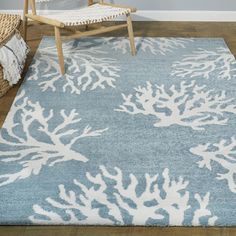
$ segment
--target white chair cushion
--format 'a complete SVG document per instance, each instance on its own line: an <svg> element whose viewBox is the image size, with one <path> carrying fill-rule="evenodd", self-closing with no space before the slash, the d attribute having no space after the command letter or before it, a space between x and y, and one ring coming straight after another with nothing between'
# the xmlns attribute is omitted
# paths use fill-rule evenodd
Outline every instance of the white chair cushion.
<svg viewBox="0 0 236 236"><path fill-rule="evenodd" d="M67 26L72 26L83 25L101 22L110 20L122 15L126 15L132 11L128 8L122 8L99 4L95 4L81 9L73 10L68 10L64 12L56 12L49 15L45 14L41 15L51 19L57 20L63 23Z"/></svg>

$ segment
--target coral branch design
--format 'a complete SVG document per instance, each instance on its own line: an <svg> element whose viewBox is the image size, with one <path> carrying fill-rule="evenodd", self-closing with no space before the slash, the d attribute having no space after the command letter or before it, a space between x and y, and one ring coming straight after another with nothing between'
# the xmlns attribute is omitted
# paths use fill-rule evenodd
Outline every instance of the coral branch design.
<svg viewBox="0 0 236 236"><path fill-rule="evenodd" d="M63 51L67 68L67 73L62 77L60 74L57 56L57 51L55 46L52 46L39 49L33 64L31 66L32 75L29 78L29 80L35 80L42 79L42 82L38 82L42 91L52 90L53 92L62 87L63 92L67 92L79 94L83 91L90 90L94 90L98 88L105 89L106 86L115 87L115 79L119 77L120 68L115 59L107 57L99 57L96 55L103 55L107 53L94 46L95 45L79 47L74 41L70 41L63 44ZM44 71L39 71L39 68L43 68L42 65L45 67Z"/></svg>
<svg viewBox="0 0 236 236"><path fill-rule="evenodd" d="M201 157L203 159L197 163L200 169L205 167L211 171L212 169L211 163L214 162L218 163L221 166L226 170L226 173L222 174L218 173L217 179L220 180L226 180L229 188L233 193L236 193L236 182L235 178L236 174L236 138L232 137L231 139L227 140L224 139L217 143L212 144L208 143L207 144L199 145L190 149L191 152L196 155Z"/></svg>
<svg viewBox="0 0 236 236"><path fill-rule="evenodd" d="M59 196L60 200L55 200L49 197L46 200L50 207L51 211L45 210L39 205L34 205L33 208L35 215L28 217L33 223L42 224L105 224L109 225L116 224L146 225L149 219L169 221L168 225L183 225L186 210L190 208L189 201L189 192L185 190L189 183L181 177L174 180L169 178L169 170L165 169L162 174L164 181L161 188L158 184L158 175L151 176L148 174L145 175L145 187L141 193L137 193L137 189L140 184L137 178L131 173L128 179L123 176L122 172L119 168L115 168L116 174L111 174L104 166L100 166L101 173L93 176L89 173L86 174L87 179L93 184L88 187L77 180L73 180L77 188L72 191L66 192L64 185L59 185ZM198 224L201 217L207 217L211 216L211 212L207 208L209 201L209 193L202 199L198 194L196 198L201 208L195 211L193 223ZM131 223L126 222L124 215L128 214L132 219ZM213 224L217 217L213 217L208 220ZM165 220L166 216L163 212L167 213L169 218ZM61 210L64 211L63 216ZM106 210L107 214L103 214ZM79 192L74 192L79 190Z"/></svg>
<svg viewBox="0 0 236 236"><path fill-rule="evenodd" d="M209 79L214 73L214 80L216 71L217 73L217 78L222 79L229 80L236 77L236 61L229 49L220 47L215 50L217 51L212 51L201 49L201 48L189 55L184 56L183 60L173 63L173 70L172 75L175 76L184 78L189 77L189 78L198 77Z"/></svg>
<svg viewBox="0 0 236 236"><path fill-rule="evenodd" d="M179 48L185 48L188 43L193 41L193 39L179 38L156 38L146 37L142 38L138 37L135 37L135 43L138 49L144 52L150 52L155 55L158 54L167 55L165 54L170 53ZM107 43L112 43L112 49L117 50L115 51L120 51L124 54L129 53L130 49L130 43L128 39L126 38L121 39L113 38L108 38L104 41Z"/></svg>
<svg viewBox="0 0 236 236"><path fill-rule="evenodd" d="M138 225L144 225L149 218L154 219L162 219L165 217L157 211L161 209L167 212L169 216L169 225L177 225L181 224L184 219L184 212L190 207L188 204L189 194L186 190L182 196L180 193L181 190L185 190L188 184L188 181L184 181L181 177L176 181L170 179L169 174L169 170L165 169L163 173L164 182L162 187L165 193L165 198L162 198L157 183L158 174L152 177L148 174L145 175L146 185L145 191L141 195L137 195L136 191L135 191L138 185L138 180L134 175L130 174L130 185L126 188L124 187L122 177L122 173L120 169L116 168L117 175L111 175L103 166L102 168L104 176L115 181L115 186L114 186L118 193L115 193L116 198L119 206L123 209L129 212L129 213L133 218L133 224ZM126 200L127 198L132 201L135 205L135 207L129 205ZM154 201L157 203L152 206L149 206L144 203ZM148 212L148 214L143 214L143 212ZM151 189L154 184L153 190Z"/></svg>
<svg viewBox="0 0 236 236"><path fill-rule="evenodd" d="M195 81L188 83L183 81L178 88L174 85L167 89L162 85L153 85L149 82L147 82L146 87L141 87L135 88L135 95L127 95L122 94L124 102L116 111L123 112L133 115L139 114L155 116L157 120L154 126L157 127L167 127L175 124L178 125L190 127L195 130L204 130L203 126L210 125L223 125L227 124L228 119L223 117L225 113L231 113L236 114L236 105L232 104L235 99L227 99L224 91L217 93L212 90L207 90L205 86L198 86Z"/></svg>
<svg viewBox="0 0 236 236"><path fill-rule="evenodd" d="M214 226L216 221L219 218L217 217L212 215L211 211L208 209L207 208L209 204L210 195L209 191L203 198L198 194L195 194L194 198L198 201L200 208L195 211L194 213L193 222L192 220L192 225L196 226L200 226L200 219L207 216L209 217L208 220L208 226Z"/></svg>
<svg viewBox="0 0 236 236"><path fill-rule="evenodd" d="M14 182L20 179L24 179L29 177L32 175L38 175L43 167L46 165L51 167L57 163L69 161L73 160L83 162L87 162L88 158L79 153L75 148L76 142L83 138L89 137L100 136L106 129L92 131L90 126L86 126L82 131L77 128L81 120L76 110L67 111L62 109L57 116L53 110L47 112L38 102L34 103L32 102L26 97L23 91L17 98L17 100L14 104L8 117L8 122L0 133L0 161L4 163L14 163L20 169L14 173L0 174L0 187ZM61 121L55 126L60 116Z"/></svg>

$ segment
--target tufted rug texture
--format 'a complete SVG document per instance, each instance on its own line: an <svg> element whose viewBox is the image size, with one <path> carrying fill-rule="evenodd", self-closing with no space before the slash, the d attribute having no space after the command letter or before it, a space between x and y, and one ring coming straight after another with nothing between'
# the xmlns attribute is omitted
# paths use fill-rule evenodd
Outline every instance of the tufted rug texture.
<svg viewBox="0 0 236 236"><path fill-rule="evenodd" d="M236 61L223 39L191 38L136 38L137 56L131 57L128 38L87 38L65 42L63 46L66 63L66 76L60 75L54 38L45 37L42 41L21 87L16 97L0 133L0 224L45 224L108 225L179 226L236 226Z"/></svg>

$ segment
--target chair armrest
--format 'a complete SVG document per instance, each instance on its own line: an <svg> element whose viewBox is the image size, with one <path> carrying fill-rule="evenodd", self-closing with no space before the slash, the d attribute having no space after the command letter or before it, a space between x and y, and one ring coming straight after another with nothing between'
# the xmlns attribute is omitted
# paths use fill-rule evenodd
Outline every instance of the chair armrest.
<svg viewBox="0 0 236 236"><path fill-rule="evenodd" d="M48 18L43 16L28 14L25 15L26 17L39 22L54 26L61 28L63 28L65 26L62 22Z"/></svg>

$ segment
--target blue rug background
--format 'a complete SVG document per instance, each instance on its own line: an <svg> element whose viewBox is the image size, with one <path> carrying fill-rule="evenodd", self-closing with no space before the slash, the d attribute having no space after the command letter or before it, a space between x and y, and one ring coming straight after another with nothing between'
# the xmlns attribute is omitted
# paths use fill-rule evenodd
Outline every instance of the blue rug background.
<svg viewBox="0 0 236 236"><path fill-rule="evenodd" d="M81 140L78 147L79 151L90 160L86 163L72 161L59 163L52 167L45 166L39 175L33 175L29 178L18 181L0 188L0 224L31 224L28 216L33 215L32 204L37 204L47 207L44 200L49 196L56 199L58 195L57 186L61 184L72 188L73 179L81 180L86 182L85 173L89 172L93 175L99 173L99 166L104 165L107 169L112 171L114 167L120 168L126 177L132 172L142 183L144 174L149 173L150 175L161 174L165 168L169 168L170 176L175 177L183 176L190 182L187 188L189 192L198 193L203 196L209 191L211 195L209 206L213 215L218 216L217 225L222 226L231 226L236 225L236 195L229 190L225 181L219 181L215 179L216 174L223 171L218 164L213 163L211 172L205 168L198 168L196 163L200 159L188 150L194 146L204 143L216 143L221 139L235 136L236 116L226 114L229 120L226 126L214 125L209 125L202 131L196 131L188 127L173 125L169 127L157 128L153 126L155 118L151 116L135 115L114 111L124 102L120 93L129 94L134 94L134 87L145 86L147 80L154 84L163 84L168 87L174 84L178 85L184 78L174 77L170 75L173 62L181 60L183 55L190 54L200 48L213 51L218 47L227 47L223 39L217 39L197 38L187 44L185 48L175 48L172 53L160 54L155 55L138 49L136 57L131 56L129 52L124 54L120 51L112 50L109 42L102 44L102 38L85 38L74 42L75 46L79 47L84 44L94 47L99 41L102 45L102 51L109 51L109 57L116 59L120 68L119 72L120 77L116 79L114 88L108 86L104 89L98 88L92 91L85 91L80 94L72 94L68 92L63 92L60 88L60 80L56 91L41 91L39 84L43 79L44 67L40 67L40 73L43 77L36 80L29 80L34 70L30 68L19 91L24 90L27 97L33 102L39 102L47 111L53 109L55 113L63 109L75 109L79 112L81 120L81 127L85 127L88 123L94 129L110 128L100 136ZM205 84L208 88L217 91L225 90L228 98L236 98L236 79L227 80L218 80L216 75L212 74L210 79L197 78L193 79L200 85ZM19 168L11 163L0 163L0 174L5 174L9 169L13 170ZM46 36L42 41L38 50L50 46L54 46L54 39ZM184 225L190 225L193 213L191 208L186 213ZM32 65L37 61L38 56L37 52ZM159 222L154 225L165 225L165 222ZM190 193L190 201L195 201ZM131 223L127 217L126 224ZM7 119L3 127L7 127ZM97 58L104 55L96 54ZM203 220L202 225L208 224Z"/></svg>

